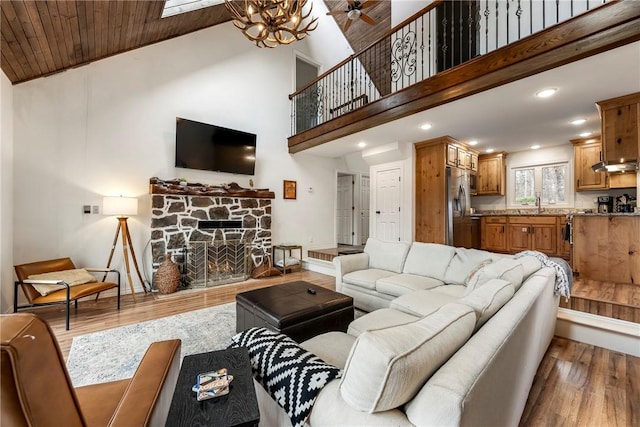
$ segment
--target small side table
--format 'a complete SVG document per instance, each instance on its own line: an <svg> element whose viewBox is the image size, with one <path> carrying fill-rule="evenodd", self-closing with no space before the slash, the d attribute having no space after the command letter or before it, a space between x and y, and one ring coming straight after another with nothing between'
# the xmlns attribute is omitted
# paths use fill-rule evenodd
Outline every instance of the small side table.
<svg viewBox="0 0 640 427"><path fill-rule="evenodd" d="M302 267L302 245L297 245L281 244L279 245L274 245L272 248L272 258L274 266L284 274L286 275L287 272L292 272L301 271ZM287 265L287 260L292 258L297 259L297 264ZM282 258L277 258L276 256L278 251L282 253ZM281 259L284 265L280 266L276 262ZM299 255L296 258L295 254Z"/></svg>
<svg viewBox="0 0 640 427"><path fill-rule="evenodd" d="M245 347L241 347L185 356L183 360L166 423L166 427L185 426L213 426L217 427L240 426L257 426L260 419L258 406L250 364L248 351ZM228 394L199 402L191 388L196 382L198 374L226 367L233 377Z"/></svg>

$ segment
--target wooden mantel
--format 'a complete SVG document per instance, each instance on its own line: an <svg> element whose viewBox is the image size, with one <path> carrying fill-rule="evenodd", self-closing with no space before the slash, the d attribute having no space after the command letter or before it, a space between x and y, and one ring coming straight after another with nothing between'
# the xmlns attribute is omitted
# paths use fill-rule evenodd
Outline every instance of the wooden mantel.
<svg viewBox="0 0 640 427"><path fill-rule="evenodd" d="M218 186L196 183L191 183L187 182L183 185L179 179L169 180L162 180L153 176L150 180L150 194L173 195L202 196L227 197L244 198L258 198L275 199L275 194L267 189L248 189L241 187L236 183L232 183L224 185Z"/></svg>

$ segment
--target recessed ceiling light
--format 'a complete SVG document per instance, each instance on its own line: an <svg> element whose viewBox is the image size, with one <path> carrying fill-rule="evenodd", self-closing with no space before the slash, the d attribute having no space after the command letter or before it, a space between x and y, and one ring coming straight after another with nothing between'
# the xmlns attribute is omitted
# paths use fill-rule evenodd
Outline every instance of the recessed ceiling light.
<svg viewBox="0 0 640 427"><path fill-rule="evenodd" d="M541 146L541 145L536 144L529 147L533 150L536 150L542 147Z"/></svg>
<svg viewBox="0 0 640 427"><path fill-rule="evenodd" d="M428 123L426 123L422 125L419 127L423 130L428 130L432 128L432 125Z"/></svg>
<svg viewBox="0 0 640 427"><path fill-rule="evenodd" d="M546 98L551 96L555 94L558 90L557 88L548 88L538 91L536 94L536 96L542 98Z"/></svg>
<svg viewBox="0 0 640 427"><path fill-rule="evenodd" d="M587 137L592 135L592 132L584 132L579 134L580 137Z"/></svg>
<svg viewBox="0 0 640 427"><path fill-rule="evenodd" d="M490 148L489 148L484 151L487 153L493 153L495 150L496 149Z"/></svg>
<svg viewBox="0 0 640 427"><path fill-rule="evenodd" d="M571 121L570 124L575 125L580 125L586 122L586 119L582 118L580 118Z"/></svg>
<svg viewBox="0 0 640 427"><path fill-rule="evenodd" d="M364 142L359 142L358 145L358 147L362 148L366 147L367 144Z"/></svg>
<svg viewBox="0 0 640 427"><path fill-rule="evenodd" d="M471 146L474 146L478 144L478 141L476 140L472 140L467 143Z"/></svg>

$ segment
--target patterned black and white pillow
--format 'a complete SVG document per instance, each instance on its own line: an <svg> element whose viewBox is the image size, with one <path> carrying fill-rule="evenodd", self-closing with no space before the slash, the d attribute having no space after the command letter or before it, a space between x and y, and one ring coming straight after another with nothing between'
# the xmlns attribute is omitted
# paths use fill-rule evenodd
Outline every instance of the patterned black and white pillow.
<svg viewBox="0 0 640 427"><path fill-rule="evenodd" d="M305 350L289 337L261 327L255 327L234 335L230 347L248 347L254 377L285 411L291 420L294 427L303 425L311 410L317 396L323 387L335 378L340 378L342 374L340 369L324 362L317 356Z"/></svg>

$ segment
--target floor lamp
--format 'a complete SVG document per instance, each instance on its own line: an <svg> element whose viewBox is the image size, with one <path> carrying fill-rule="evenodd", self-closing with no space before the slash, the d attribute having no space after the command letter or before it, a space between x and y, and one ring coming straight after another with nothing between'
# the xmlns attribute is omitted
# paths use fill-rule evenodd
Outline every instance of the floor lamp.
<svg viewBox="0 0 640 427"><path fill-rule="evenodd" d="M134 302L136 301L133 283L130 271L130 267L128 255L128 249L130 249L131 256L138 276L141 282L145 294L147 291L139 269L127 224L127 217L138 214L138 199L134 197L110 197L108 196L103 198L103 215L117 215L118 223L107 264L107 268L111 268L110 267L120 232L122 232L121 238L123 250L123 256L125 263L127 276Z"/></svg>

